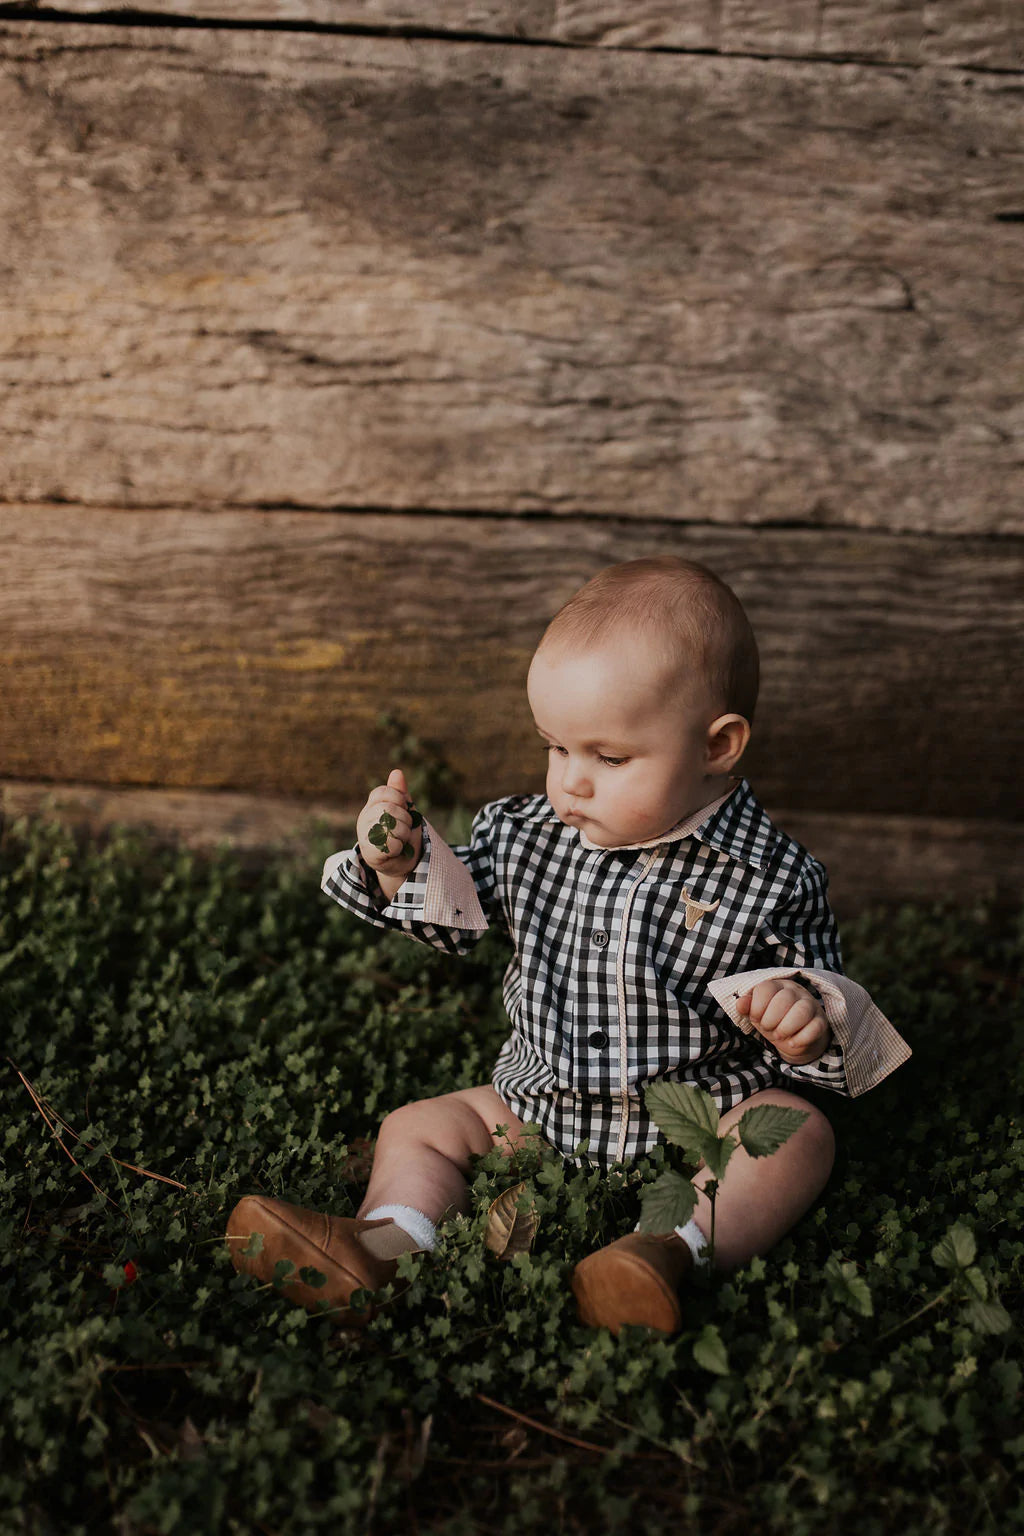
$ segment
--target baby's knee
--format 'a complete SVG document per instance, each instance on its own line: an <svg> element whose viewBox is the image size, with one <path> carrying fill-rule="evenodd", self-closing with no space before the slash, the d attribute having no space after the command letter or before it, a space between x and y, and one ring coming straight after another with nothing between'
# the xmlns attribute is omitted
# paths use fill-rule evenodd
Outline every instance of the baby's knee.
<svg viewBox="0 0 1024 1536"><path fill-rule="evenodd" d="M830 1172L835 1158L836 1144L833 1128L826 1114L807 1098L783 1089L771 1089L757 1101L795 1110L806 1117L784 1146L788 1145L800 1160L823 1169L826 1175Z"/></svg>
<svg viewBox="0 0 1024 1536"><path fill-rule="evenodd" d="M432 1100L410 1102L389 1112L381 1123L378 1134L378 1140L389 1143L395 1143L421 1139L424 1129L431 1117Z"/></svg>

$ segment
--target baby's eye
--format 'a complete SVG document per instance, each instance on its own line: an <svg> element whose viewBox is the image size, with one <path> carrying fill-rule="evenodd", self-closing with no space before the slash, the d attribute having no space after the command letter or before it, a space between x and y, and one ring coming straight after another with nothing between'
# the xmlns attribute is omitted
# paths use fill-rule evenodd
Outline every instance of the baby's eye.
<svg viewBox="0 0 1024 1536"><path fill-rule="evenodd" d="M562 755L566 755L566 749L553 743L547 743L544 747L545 752L549 753L554 752Z"/></svg>
<svg viewBox="0 0 1024 1536"><path fill-rule="evenodd" d="M629 761L629 757L610 757L599 754L600 761L606 765L611 766L620 766L625 764Z"/></svg>

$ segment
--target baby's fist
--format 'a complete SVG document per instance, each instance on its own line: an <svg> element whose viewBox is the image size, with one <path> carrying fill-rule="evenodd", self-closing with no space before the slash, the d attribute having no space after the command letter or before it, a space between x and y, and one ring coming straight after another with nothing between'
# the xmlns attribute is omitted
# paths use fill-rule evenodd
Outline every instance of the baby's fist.
<svg viewBox="0 0 1024 1536"><path fill-rule="evenodd" d="M390 773L386 785L379 786L372 791L357 820L356 830L359 849L364 863L378 873L401 880L416 866L422 850L422 818L412 805L402 769L395 769Z"/></svg>
<svg viewBox="0 0 1024 1536"><path fill-rule="evenodd" d="M807 989L792 980L765 980L736 1000L736 1008L741 1015L748 1017L759 1033L771 1043L783 1060L792 1065L806 1065L818 1059L831 1043L831 1032L820 1003Z"/></svg>

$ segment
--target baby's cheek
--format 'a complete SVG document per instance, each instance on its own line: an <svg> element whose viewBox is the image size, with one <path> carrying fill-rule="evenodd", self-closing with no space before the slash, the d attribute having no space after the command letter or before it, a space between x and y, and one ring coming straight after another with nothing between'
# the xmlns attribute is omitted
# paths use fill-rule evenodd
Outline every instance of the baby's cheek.
<svg viewBox="0 0 1024 1536"><path fill-rule="evenodd" d="M649 831L653 836L665 829L664 818L664 807L656 806L647 801L638 801L631 804L627 810L627 815L634 826L644 831Z"/></svg>

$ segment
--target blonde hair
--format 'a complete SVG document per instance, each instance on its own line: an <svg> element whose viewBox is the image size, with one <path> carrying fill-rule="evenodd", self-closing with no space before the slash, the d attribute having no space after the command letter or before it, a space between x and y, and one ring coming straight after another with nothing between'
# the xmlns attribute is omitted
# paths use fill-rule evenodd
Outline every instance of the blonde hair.
<svg viewBox="0 0 1024 1536"><path fill-rule="evenodd" d="M682 678L698 675L721 710L752 720L758 694L759 664L757 644L743 607L731 589L706 566L670 555L643 558L604 568L569 599L549 623L540 644L556 643L583 648L625 631L657 639L667 664Z"/></svg>

